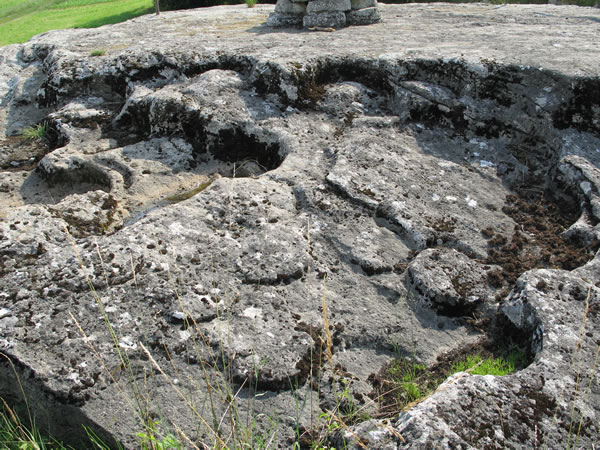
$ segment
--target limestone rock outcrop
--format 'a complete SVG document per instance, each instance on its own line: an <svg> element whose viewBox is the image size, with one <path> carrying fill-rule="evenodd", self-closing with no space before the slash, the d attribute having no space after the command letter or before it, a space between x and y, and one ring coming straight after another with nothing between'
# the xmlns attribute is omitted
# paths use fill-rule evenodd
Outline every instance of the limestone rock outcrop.
<svg viewBox="0 0 600 450"><path fill-rule="evenodd" d="M275 29L264 23L277 6L226 6L145 16L103 28L51 31L22 44L0 48L0 347L0 395L13 405L27 399L39 427L76 448L86 448L85 424L108 444L137 448L144 433L176 437L184 446L253 447L259 439L274 447L321 445L380 448L418 448L436 445L467 448L590 447L597 442L600 393L597 381L600 284L600 70L597 9L540 5L378 5L383 22L324 34L295 29ZM408 410L385 415L374 381L390 363L401 357L428 367L485 344L497 349L520 348L528 360L508 376L457 374ZM25 128L43 124L47 132L41 143L20 137ZM359 16L371 3L351 0Z"/></svg>

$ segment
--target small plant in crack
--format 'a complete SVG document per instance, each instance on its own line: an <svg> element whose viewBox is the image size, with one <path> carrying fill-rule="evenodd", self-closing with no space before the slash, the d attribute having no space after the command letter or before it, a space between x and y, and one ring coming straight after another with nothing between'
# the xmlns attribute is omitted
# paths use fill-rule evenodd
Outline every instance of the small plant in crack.
<svg viewBox="0 0 600 450"><path fill-rule="evenodd" d="M144 449L160 450L173 449L181 449L184 447L173 434L169 434L161 439L158 433L157 427L160 422L150 419L145 431L137 434L137 436L140 440L141 448Z"/></svg>
<svg viewBox="0 0 600 450"><path fill-rule="evenodd" d="M106 51L102 49L95 49L90 52L89 56L94 57L104 56L106 53Z"/></svg>
<svg viewBox="0 0 600 450"><path fill-rule="evenodd" d="M416 401L423 397L421 390L417 384L413 382L403 382L402 385L403 393L406 399L410 402Z"/></svg>
<svg viewBox="0 0 600 450"><path fill-rule="evenodd" d="M47 136L49 132L49 127L46 121L42 123L32 126L26 128L22 130L22 135L25 139L33 141L40 141L44 140Z"/></svg>
<svg viewBox="0 0 600 450"><path fill-rule="evenodd" d="M388 371L394 381L399 387L397 395L399 403L407 404L419 400L424 396L426 387L421 385L417 381L420 376L426 372L427 368L425 365L408 361L404 359L396 359L389 368Z"/></svg>
<svg viewBox="0 0 600 450"><path fill-rule="evenodd" d="M341 378L340 382L343 387L341 392L336 394L337 409L345 424L352 424L367 420L369 417L367 413L356 405L354 398L350 390L350 381L345 378Z"/></svg>

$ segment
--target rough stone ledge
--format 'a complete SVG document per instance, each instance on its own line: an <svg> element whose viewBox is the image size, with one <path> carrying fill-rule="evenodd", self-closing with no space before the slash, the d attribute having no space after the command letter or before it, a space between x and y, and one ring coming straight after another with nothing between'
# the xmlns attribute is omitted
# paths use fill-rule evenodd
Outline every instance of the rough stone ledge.
<svg viewBox="0 0 600 450"><path fill-rule="evenodd" d="M447 447L479 448L501 444L511 447L518 448L526 443L536 442L541 446L556 447L570 439L585 447L593 442L598 431L596 406L600 400L600 392L594 379L597 375L594 370L598 349L598 313L600 302L600 289L586 280L581 273L599 269L600 261L598 255L592 262L577 271L533 270L523 275L500 310L512 325L529 336L535 360L527 369L506 377L480 376L459 373L449 378L428 398L394 420L386 421L369 421L354 427L346 433L345 438L353 443L350 448L363 448L356 443L357 438L370 448L419 448L438 445ZM569 431L572 423L578 424L579 431Z"/></svg>
<svg viewBox="0 0 600 450"><path fill-rule="evenodd" d="M263 23L274 7L222 7L149 16L96 30L64 30L38 36L29 43L0 49L0 127L3 153L0 186L0 343L25 383L45 427L78 443L82 430L45 411L68 409L74 421L92 424L104 437L135 447L135 431L151 417L176 418L194 442L216 442L209 429L198 431L198 419L173 391L173 384L187 388L196 405L210 404L204 376L250 401L239 402L240 414L256 414L260 430L269 430L268 416L281 418L277 438L284 447L296 430L335 405L336 393L345 388L356 404L371 412L369 376L399 354L430 364L443 353L484 338L487 331L473 325L474 317L491 317L534 356L532 365L506 378L458 376L418 406L393 419L392 447L433 443L478 447L543 443L562 448L571 404L583 418L580 445L591 445L599 414L597 384L585 398L559 397L558 392L572 393L577 377L568 364L579 341L583 367L589 367L597 339L598 256L583 267L581 260L593 257L600 234L599 183L600 135L598 99L597 10L568 7L430 4L380 7L384 23L327 33L272 29ZM16 132L45 119L59 138L43 152L31 145L15 145ZM139 412L131 405L131 379L143 384L152 405ZM572 270L535 270L524 273L514 264L539 257L541 265L575 264ZM2 370L4 394L18 402L12 371L5 360ZM326 365L314 367L311 355L328 359L321 344L331 338L335 376ZM559 209L558 224L534 220L548 213L547 194ZM508 275L490 277L492 252ZM221 417L230 407L225 402L201 413ZM378 425L370 421L355 430L383 446L367 428ZM544 253L557 242L568 245L564 255ZM130 366L124 371L114 347L127 352ZM541 233L550 225L559 230L549 244ZM106 327L102 309L117 331L115 343ZM169 382L159 375L144 348L169 376ZM586 332L579 334L590 286ZM570 38L556 42L557 22ZM107 47L105 57L90 57L91 50ZM323 298L327 305L329 330L324 330ZM498 46L480 47L491 34ZM515 38L527 43L513 53ZM321 380L318 393L310 382Z"/></svg>

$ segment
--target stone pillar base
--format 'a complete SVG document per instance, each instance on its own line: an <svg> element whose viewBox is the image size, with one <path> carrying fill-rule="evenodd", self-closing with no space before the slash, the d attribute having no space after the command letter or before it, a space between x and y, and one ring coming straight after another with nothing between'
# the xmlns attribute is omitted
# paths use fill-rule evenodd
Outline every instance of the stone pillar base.
<svg viewBox="0 0 600 450"><path fill-rule="evenodd" d="M278 0L275 10L267 20L267 25L273 27L285 27L302 25L306 28L314 27L335 28L342 28L347 25L367 25L379 22L381 18L377 7L377 0Z"/></svg>

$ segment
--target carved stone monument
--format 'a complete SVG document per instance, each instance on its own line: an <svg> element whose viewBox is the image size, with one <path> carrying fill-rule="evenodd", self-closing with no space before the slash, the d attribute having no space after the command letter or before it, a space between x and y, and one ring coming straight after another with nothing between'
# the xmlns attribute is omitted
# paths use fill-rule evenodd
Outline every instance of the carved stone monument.
<svg viewBox="0 0 600 450"><path fill-rule="evenodd" d="M277 0L275 11L268 17L267 24L274 27L293 26L301 25L306 28L316 27L321 28L341 28L347 25L365 25L380 22L380 16L377 6L377 0Z"/></svg>

